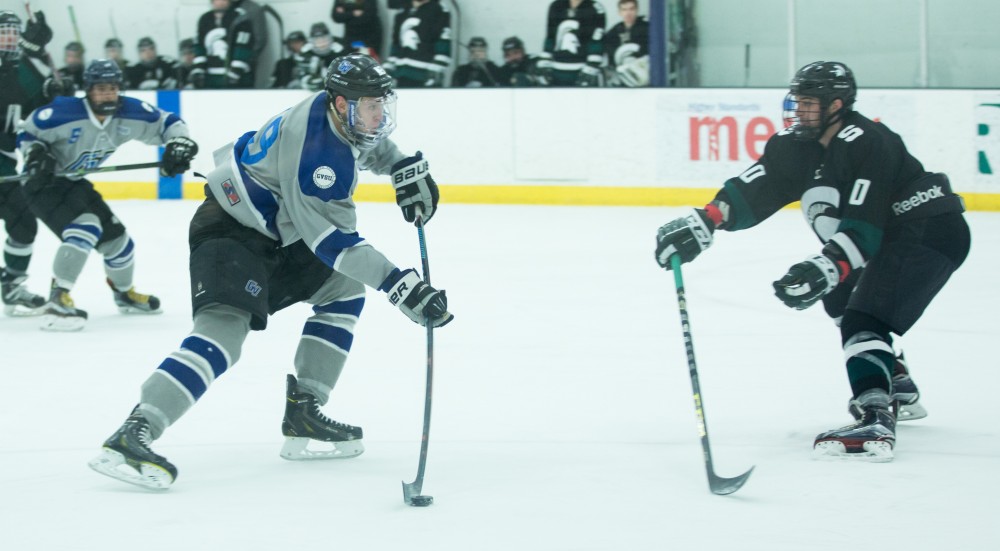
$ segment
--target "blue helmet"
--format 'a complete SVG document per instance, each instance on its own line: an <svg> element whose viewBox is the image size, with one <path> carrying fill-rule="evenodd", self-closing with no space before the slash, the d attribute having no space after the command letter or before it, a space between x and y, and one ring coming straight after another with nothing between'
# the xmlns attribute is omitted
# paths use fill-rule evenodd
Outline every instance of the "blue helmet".
<svg viewBox="0 0 1000 551"><path fill-rule="evenodd" d="M95 84L102 83L108 83L117 84L120 90L123 86L123 72L115 61L108 59L99 59L91 62L87 67L83 74L84 88L89 91Z"/></svg>
<svg viewBox="0 0 1000 551"><path fill-rule="evenodd" d="M90 92L95 85L104 83L115 84L120 92L123 88L123 73L117 63L108 59L99 59L91 62L83 73L84 88L88 95L87 100L93 112L100 116L109 116L114 114L121 105L121 96L116 97L116 101L96 102L90 97Z"/></svg>

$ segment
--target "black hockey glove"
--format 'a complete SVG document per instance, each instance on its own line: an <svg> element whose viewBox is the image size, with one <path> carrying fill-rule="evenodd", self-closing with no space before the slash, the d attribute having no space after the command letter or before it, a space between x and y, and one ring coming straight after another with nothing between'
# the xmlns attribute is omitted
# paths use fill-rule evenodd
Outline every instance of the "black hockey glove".
<svg viewBox="0 0 1000 551"><path fill-rule="evenodd" d="M398 307L408 318L422 326L426 326L429 319L433 327L442 327L451 321L454 317L448 310L447 298L444 290L439 291L422 281L413 268L403 271L394 271L379 288L386 291L390 303Z"/></svg>
<svg viewBox="0 0 1000 551"><path fill-rule="evenodd" d="M55 173L56 161L46 145L39 143L35 143L30 147L25 155L23 173L27 175L26 186L44 186L51 182Z"/></svg>
<svg viewBox="0 0 1000 551"><path fill-rule="evenodd" d="M47 25L44 13L39 11L34 13L34 20L29 20L19 39L20 44L27 54L36 57L41 56L43 52L45 45L51 41L53 34L51 28Z"/></svg>
<svg viewBox="0 0 1000 551"><path fill-rule="evenodd" d="M785 305L800 310L806 309L834 290L841 280L841 270L836 262L831 257L824 254L810 256L804 261L792 266L784 276L773 283L775 294Z"/></svg>
<svg viewBox="0 0 1000 551"><path fill-rule="evenodd" d="M176 137L166 141L165 148L161 161L160 174L166 177L173 177L190 169L190 162L198 152L198 146L194 141L186 137Z"/></svg>
<svg viewBox="0 0 1000 551"><path fill-rule="evenodd" d="M392 168L392 182L395 189L396 202L402 210L404 218L407 222L415 222L418 208L422 214L422 220L425 225L434 215L439 199L438 187L430 175L428 162L422 157L422 153L418 151L415 155L397 162Z"/></svg>
<svg viewBox="0 0 1000 551"><path fill-rule="evenodd" d="M660 227L657 233L657 243L655 253L656 260L660 266L669 270L672 269L670 257L677 254L683 264L691 261L712 244L715 225L704 209L692 209L690 213Z"/></svg>
<svg viewBox="0 0 1000 551"><path fill-rule="evenodd" d="M72 79L56 75L48 77L44 82L42 88L45 99L50 101L59 96L74 96L76 88Z"/></svg>

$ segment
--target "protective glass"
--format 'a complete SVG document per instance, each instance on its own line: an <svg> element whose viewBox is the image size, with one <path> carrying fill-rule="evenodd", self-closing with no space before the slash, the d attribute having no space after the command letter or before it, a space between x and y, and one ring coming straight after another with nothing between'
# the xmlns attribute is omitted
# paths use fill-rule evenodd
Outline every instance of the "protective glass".
<svg viewBox="0 0 1000 551"><path fill-rule="evenodd" d="M390 92L386 95L378 98L364 97L357 100L348 100L348 104L346 120L346 130L354 138L356 147L362 150L371 149L390 134L396 128L396 105L397 97L395 92Z"/></svg>
<svg viewBox="0 0 1000 551"><path fill-rule="evenodd" d="M19 58L20 52L18 43L20 35L20 29L16 24L10 23L2 23L0 26L0 59L7 60L13 60Z"/></svg>

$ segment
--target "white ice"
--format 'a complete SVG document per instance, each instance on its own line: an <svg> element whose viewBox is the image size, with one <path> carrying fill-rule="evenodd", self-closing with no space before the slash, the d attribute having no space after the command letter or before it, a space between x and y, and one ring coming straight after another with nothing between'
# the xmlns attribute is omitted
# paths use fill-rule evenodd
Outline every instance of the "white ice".
<svg viewBox="0 0 1000 551"><path fill-rule="evenodd" d="M196 202L112 202L137 242L137 288L161 296L166 314L156 317L124 317L115 311L98 258L91 258L72 296L92 317L81 334L44 334L33 319L0 318L0 550L148 551L185 549L598 550L1000 549L996 497L1000 489L1000 378L997 367L999 214L969 213L974 245L970 257L912 331L901 340L931 416L899 427L895 461L884 465L818 461L810 455L815 434L850 422L846 409L849 393L837 331L819 307L803 312L790 311L772 296L770 282L818 247L797 212L784 211L752 231L719 235L714 246L683 272L716 472L727 477L757 466L743 490L724 498L708 492L672 277L654 264L654 230L681 209L444 205L426 230L434 285L447 290L455 322L436 332L433 420L424 490L436 503L425 510L404 506L400 482L413 480L417 467L424 387L424 332L371 290L347 368L325 411L337 420L364 426L368 452L351 460L295 463L279 459L284 383L307 309L299 306L272 317L268 331L250 335L241 360L153 447L179 466L179 478L167 493L155 494L97 475L85 465L137 402L140 384L190 330L186 233ZM401 266L419 266L417 235L392 204L359 205L361 234ZM28 283L39 293L46 287L56 240L43 228Z"/></svg>

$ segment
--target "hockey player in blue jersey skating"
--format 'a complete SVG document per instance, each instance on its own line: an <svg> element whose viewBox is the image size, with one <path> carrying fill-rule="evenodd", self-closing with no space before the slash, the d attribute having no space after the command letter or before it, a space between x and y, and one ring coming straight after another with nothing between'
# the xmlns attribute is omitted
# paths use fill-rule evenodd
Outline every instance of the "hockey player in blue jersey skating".
<svg viewBox="0 0 1000 551"><path fill-rule="evenodd" d="M358 233L353 195L360 169L390 175L405 220L429 222L435 212L439 194L421 153L406 157L388 137L395 127L395 96L390 75L371 57L363 54L349 54L333 61L326 72L325 88L214 153L216 168L207 175L206 199L191 220L189 240L194 329L143 383L139 402L123 425L106 442L90 466L102 474L150 489L167 489L177 477L177 468L150 448L152 442L194 405L210 385L239 360L242 346L250 330L265 330L269 315L302 301L312 305L312 315L306 320L293 362L296 375L287 375L286 408L281 430L286 439L280 455L288 460L354 457L364 451L362 428L333 421L321 413L343 369L352 344L354 327L364 306L366 286L386 293L388 300L416 323L440 327L451 321L445 294L424 283L413 269L400 270Z"/></svg>
<svg viewBox="0 0 1000 551"><path fill-rule="evenodd" d="M814 62L800 69L793 78L786 103L786 119L792 124L769 139L762 157L740 175L727 181L711 203L659 228L655 257L661 266L671 269L670 256L678 255L682 262L690 262L711 244L714 230L735 231L753 227L785 206L799 200L808 223L824 245L820 252L791 267L785 275L773 283L775 295L789 307L802 310L820 301L839 328L852 395L848 408L857 423L818 434L813 445L818 456L888 462L893 458L896 420L919 419L927 414L901 354L895 355L892 334L904 335L966 258L970 247L970 230L963 216L964 205L944 174L928 172L889 128L853 110L858 88L851 70L840 62Z"/></svg>
<svg viewBox="0 0 1000 551"><path fill-rule="evenodd" d="M83 177L60 177L55 174L97 168L124 143L135 139L151 145L165 145L160 171L164 176L173 176L188 169L197 149L182 119L139 100L121 95L123 75L117 64L110 60L95 60L89 64L84 74L86 97L62 97L35 110L25 122L18 136L18 145L25 159L23 172L28 176L22 189L32 213L62 240L53 263L53 281L41 329L57 331L82 330L87 318L86 312L75 307L70 293L91 251L95 249L104 257L104 268L114 301L122 313L160 314L160 302L155 296L139 293L133 288L134 244L126 229L90 181Z"/></svg>

